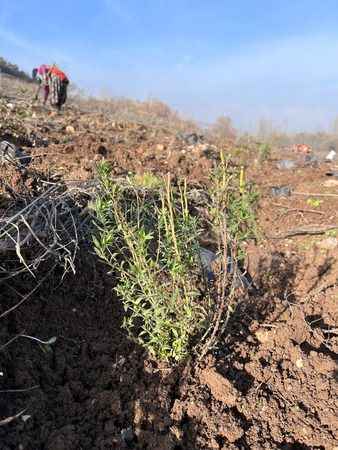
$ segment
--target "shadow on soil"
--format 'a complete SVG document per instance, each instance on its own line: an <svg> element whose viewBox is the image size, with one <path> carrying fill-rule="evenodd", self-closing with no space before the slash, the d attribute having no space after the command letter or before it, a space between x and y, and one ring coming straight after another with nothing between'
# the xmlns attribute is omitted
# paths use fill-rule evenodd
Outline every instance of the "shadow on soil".
<svg viewBox="0 0 338 450"><path fill-rule="evenodd" d="M219 430L221 423L217 414L222 408L212 397L209 387L201 382L199 375L199 369L203 370L208 365L205 361L198 365L189 364L172 371L151 364L145 367L145 372L140 374L139 388L131 407L135 414L129 419L138 427L137 441L131 442L129 448L152 450L162 450L169 449L176 450L249 449L245 434L253 425L242 415L236 407L226 407L222 413L237 432L229 432L229 441ZM275 253L270 260L260 259L255 281L260 291L253 297L246 296L231 319L224 340L209 358L219 374L226 378L241 395L245 396L256 382L244 367L249 357L241 355L240 346L267 317L274 311L276 301L285 305L285 311L295 299L293 295L295 278L298 270L299 260L287 261L282 253ZM276 448L272 440L270 448ZM253 342L253 353L257 344ZM282 311L275 320L284 312Z"/></svg>
<svg viewBox="0 0 338 450"><path fill-rule="evenodd" d="M118 301L112 299L112 284L104 274L105 268L97 267L97 262L88 260L79 267L77 276L69 276L62 285L46 285L24 305L3 322L0 346L19 333L46 339L58 337L54 346L44 346L24 338L19 338L0 353L0 368L4 375L0 379L0 420L25 410L22 416L0 430L1 450L92 450L117 449L172 450L246 449L250 447L246 441L245 433L252 425L233 408L229 413L243 433L231 443L223 436L217 435L217 424L212 424L214 403L208 387L200 383L194 366L190 364L172 369L159 365L128 340L120 329L122 312ZM259 294L242 302L232 318L223 341L213 356L218 371L244 396L252 387L254 380L244 369L246 360L238 350L242 341L246 341L256 323L262 323L274 309L276 301L285 301L285 293L292 293L298 262L287 263L282 254L275 254L270 262L261 260L256 281L260 289ZM190 415L186 402L190 392L199 392L199 399L208 415L199 417ZM0 293L2 306L6 308L14 300L11 289L6 289ZM174 404L182 404L182 413L179 418L173 414ZM29 390L22 392L7 392L16 389ZM288 301L293 301L289 294Z"/></svg>

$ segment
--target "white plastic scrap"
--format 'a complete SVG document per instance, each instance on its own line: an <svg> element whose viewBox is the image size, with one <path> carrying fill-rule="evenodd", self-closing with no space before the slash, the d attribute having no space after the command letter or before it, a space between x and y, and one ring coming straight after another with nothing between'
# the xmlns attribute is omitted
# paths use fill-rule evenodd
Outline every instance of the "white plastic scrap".
<svg viewBox="0 0 338 450"><path fill-rule="evenodd" d="M328 161L332 161L336 159L337 154L336 151L332 150L327 154L327 155L325 159Z"/></svg>
<svg viewBox="0 0 338 450"><path fill-rule="evenodd" d="M26 422L30 419L31 419L31 415L23 415L22 418L23 421Z"/></svg>

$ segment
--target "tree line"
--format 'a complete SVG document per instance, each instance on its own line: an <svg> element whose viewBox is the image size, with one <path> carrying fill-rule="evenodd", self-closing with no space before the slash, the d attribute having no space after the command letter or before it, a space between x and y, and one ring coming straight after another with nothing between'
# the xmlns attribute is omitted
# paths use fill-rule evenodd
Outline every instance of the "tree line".
<svg viewBox="0 0 338 450"><path fill-rule="evenodd" d="M20 79L28 81L31 81L31 77L26 73L23 71L16 65L9 62L4 58L0 56L0 73L4 73L8 75L14 76Z"/></svg>

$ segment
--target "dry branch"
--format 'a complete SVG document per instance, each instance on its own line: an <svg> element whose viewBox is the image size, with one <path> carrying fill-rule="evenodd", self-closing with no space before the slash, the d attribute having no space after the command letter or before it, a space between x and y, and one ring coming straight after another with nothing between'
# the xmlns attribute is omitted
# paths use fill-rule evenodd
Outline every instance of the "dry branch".
<svg viewBox="0 0 338 450"><path fill-rule="evenodd" d="M309 226L295 229L291 230L285 234L284 235L276 236L268 236L268 239L285 239L291 237L299 236L304 235L318 235L325 234L327 231L334 230L338 229L338 225L321 226L311 225Z"/></svg>
<svg viewBox="0 0 338 450"><path fill-rule="evenodd" d="M15 420L16 420L22 416L25 413L26 409L19 412L19 413L13 416L7 417L7 418L0 421L0 426L4 426L9 424Z"/></svg>
<svg viewBox="0 0 338 450"><path fill-rule="evenodd" d="M315 193L297 192L292 192L293 195L297 195L311 197L338 197L338 192L337 194L327 193Z"/></svg>
<svg viewBox="0 0 338 450"><path fill-rule="evenodd" d="M9 279L16 276L24 271L30 272L34 278L41 263L53 265L57 264L62 266L65 272L69 270L75 271L75 259L79 246L79 242L84 236L87 225L87 217L82 215L82 208L86 203L83 199L84 195L79 188L75 191L69 189L62 183L44 183L42 189L42 193L36 197L27 197L19 196L13 201L11 206L0 219L0 284Z"/></svg>
<svg viewBox="0 0 338 450"><path fill-rule="evenodd" d="M321 215L325 215L325 213L324 212L311 209L293 208L289 208L288 206L276 203L272 203L272 205L277 207L286 209L288 213L289 212L294 212L309 213Z"/></svg>

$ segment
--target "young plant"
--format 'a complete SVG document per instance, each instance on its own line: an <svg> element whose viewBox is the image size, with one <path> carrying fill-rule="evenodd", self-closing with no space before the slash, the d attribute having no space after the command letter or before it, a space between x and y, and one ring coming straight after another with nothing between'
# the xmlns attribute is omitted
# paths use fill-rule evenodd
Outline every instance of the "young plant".
<svg viewBox="0 0 338 450"><path fill-rule="evenodd" d="M319 208L321 205L323 201L319 199L314 198L310 198L307 200L307 204L313 208Z"/></svg>
<svg viewBox="0 0 338 450"><path fill-rule="evenodd" d="M142 174L136 174L130 177L130 181L133 185L137 187L141 187L150 189L154 189L159 188L163 186L163 179L157 176L150 172L145 172Z"/></svg>
<svg viewBox="0 0 338 450"><path fill-rule="evenodd" d="M271 148L269 144L267 143L261 143L258 148L259 162L262 163L268 160L271 156Z"/></svg>
<svg viewBox="0 0 338 450"><path fill-rule="evenodd" d="M232 242L236 244L239 258L244 259L244 254L242 248L242 243L249 239L256 239L258 235L255 210L258 199L258 193L250 186L246 183L244 169L242 166L240 169L232 167L230 161L226 159L223 153L221 153L221 160L217 169L215 169L212 175L212 181L210 191L211 204L210 215L212 218L212 223L216 233L222 226L226 226L227 232Z"/></svg>
<svg viewBox="0 0 338 450"><path fill-rule="evenodd" d="M187 187L185 183L175 192L168 178L161 188L155 190L136 187L130 183L125 186L116 185L111 179L109 167L104 162L98 168L102 192L95 205L98 231L93 239L96 252L111 268L118 276L116 291L122 301L126 314L122 325L134 339L156 357L163 360L180 360L188 355L191 341L206 325L208 313L204 307L205 302L200 300L200 292L197 287L201 274L198 239L199 233L198 220L189 213L187 197Z"/></svg>
<svg viewBox="0 0 338 450"><path fill-rule="evenodd" d="M95 250L99 257L106 262L118 280L115 289L124 306L125 314L123 326L134 340L157 358L166 361L179 361L191 354L193 346L202 356L213 347L226 326L235 303L234 296L236 269L229 271L229 256L235 261L241 258L240 247L243 240L254 235L253 194L246 187L243 171L230 171L230 163L222 156L220 166L213 174L209 195L208 210L212 228L218 239L217 262L212 283L206 281L205 270L202 266L200 242L202 232L200 219L193 215L186 182L174 188L169 177L156 183L150 182L129 177L123 184L117 184L112 179L109 165L104 161L98 168L101 191L95 204L97 232L93 239Z"/></svg>
<svg viewBox="0 0 338 450"><path fill-rule="evenodd" d="M221 151L220 163L217 168L213 171L209 191L210 201L208 215L216 241L217 263L214 274L214 281L211 292L213 317L210 322L210 326L204 338L205 342L200 351L201 358L212 348L216 347L227 327L230 318L238 303L238 297L236 291L238 287L244 287L242 274L243 262L245 256L242 245L244 240L255 236L255 219L254 208L257 197L246 185L244 167L239 169L232 167L230 159L225 158Z"/></svg>

